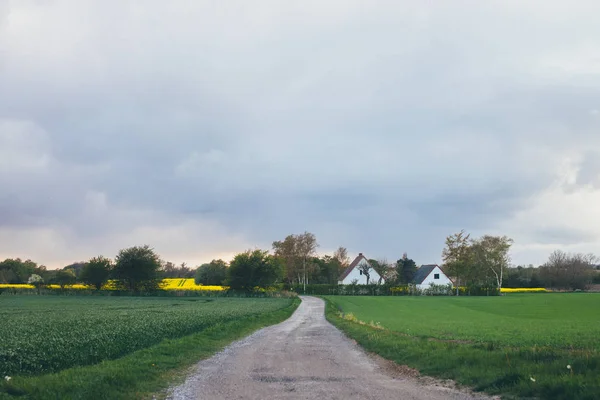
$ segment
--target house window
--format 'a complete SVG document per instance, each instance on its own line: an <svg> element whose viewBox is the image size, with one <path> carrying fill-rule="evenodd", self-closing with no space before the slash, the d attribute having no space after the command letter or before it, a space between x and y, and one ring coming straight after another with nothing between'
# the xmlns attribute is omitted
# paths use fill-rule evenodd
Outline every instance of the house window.
<svg viewBox="0 0 600 400"><path fill-rule="evenodd" d="M359 270L361 276L363 273L363 271L361 270Z"/></svg>
<svg viewBox="0 0 600 400"><path fill-rule="evenodd" d="M439 279L439 274L434 274L434 279Z"/></svg>

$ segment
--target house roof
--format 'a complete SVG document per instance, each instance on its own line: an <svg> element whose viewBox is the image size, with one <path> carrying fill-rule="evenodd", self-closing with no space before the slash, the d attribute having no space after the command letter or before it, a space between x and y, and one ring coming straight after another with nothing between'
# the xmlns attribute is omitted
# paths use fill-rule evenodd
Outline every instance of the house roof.
<svg viewBox="0 0 600 400"><path fill-rule="evenodd" d="M421 284L427 277L438 265L434 264L430 265L422 265L416 272L412 281L413 284Z"/></svg>
<svg viewBox="0 0 600 400"><path fill-rule="evenodd" d="M359 253L359 254L346 269L341 275L338 280L339 281L343 281L359 263L364 260L364 261L368 263L368 261L365 256L361 253Z"/></svg>

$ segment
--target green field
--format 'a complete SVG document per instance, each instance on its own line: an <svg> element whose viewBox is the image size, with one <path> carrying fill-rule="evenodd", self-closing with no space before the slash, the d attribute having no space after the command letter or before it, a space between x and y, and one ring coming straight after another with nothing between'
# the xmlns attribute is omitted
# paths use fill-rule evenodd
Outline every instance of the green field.
<svg viewBox="0 0 600 400"><path fill-rule="evenodd" d="M161 387L158 383L165 376L154 374L152 370L168 371L188 364L259 327L278 322L290 315L297 304L297 300L268 298L188 298L84 297L32 296L0 296L0 377L11 376L12 380L0 382L0 396L29 394L31 398L51 397L56 398L69 397L64 391L63 380L90 376L77 384L82 393L99 385L105 387L106 398L116 398L120 396L119 380L142 381L151 378L155 380L151 388ZM102 381L103 374L110 376L110 380ZM114 368L120 371L116 378Z"/></svg>
<svg viewBox="0 0 600 400"><path fill-rule="evenodd" d="M600 398L600 295L589 293L572 294L516 294L498 297L408 297L329 296L328 318L365 347L397 362L417 368L426 374L455 379L461 383L494 393L519 396L534 396L544 398ZM368 326L369 322L378 323L385 329L379 330ZM368 323L364 325L351 321L356 320ZM346 317L340 319L339 309Z"/></svg>

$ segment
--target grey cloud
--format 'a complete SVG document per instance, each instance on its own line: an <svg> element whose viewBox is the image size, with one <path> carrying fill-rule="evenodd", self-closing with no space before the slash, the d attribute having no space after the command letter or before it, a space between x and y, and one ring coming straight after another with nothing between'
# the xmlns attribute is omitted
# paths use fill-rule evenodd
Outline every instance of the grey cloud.
<svg viewBox="0 0 600 400"><path fill-rule="evenodd" d="M583 156L583 160L580 166L577 174L576 183L578 185L591 185L596 188L600 187L600 150L595 152L588 152Z"/></svg>
<svg viewBox="0 0 600 400"><path fill-rule="evenodd" d="M91 248L114 232L120 234L150 226L165 227L185 221L215 221L224 237L240 234L250 243L265 246L291 232L314 231L327 248L342 244L392 258L406 251L435 263L445 235L464 227L485 232L529 205L556 179L556 162L566 155L600 148L597 119L589 112L600 104L600 82L592 75L567 70L574 61L589 64L580 44L600 35L593 13L596 2L582 2L564 10L533 3L508 9L490 4L464 6L344 3L344 8L305 3L302 7L270 1L236 9L200 1L186 8L149 0L141 10L123 3L118 12L106 2L82 2L75 6L59 1L49 3L21 2L0 9L0 51L8 57L0 61L0 119L33 124L46 138L37 150L34 138L27 139L35 161L47 158L48 166L35 173L21 164L0 170L0 227L15 229L33 226L73 231L75 246ZM583 163L578 182L592 182L596 166L591 159ZM535 29L531 35L522 35L522 28ZM9 132L0 126L0 141Z"/></svg>
<svg viewBox="0 0 600 400"><path fill-rule="evenodd" d="M557 246L565 246L576 245L584 243L594 243L599 238L596 234L575 228L559 227L548 227L537 229L532 233L540 244L553 244Z"/></svg>

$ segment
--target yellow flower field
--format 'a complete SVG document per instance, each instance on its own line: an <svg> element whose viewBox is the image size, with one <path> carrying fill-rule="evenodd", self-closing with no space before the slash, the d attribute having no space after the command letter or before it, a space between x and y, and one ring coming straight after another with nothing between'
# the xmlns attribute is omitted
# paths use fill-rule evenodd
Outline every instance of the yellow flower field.
<svg viewBox="0 0 600 400"><path fill-rule="evenodd" d="M8 288L23 289L34 289L36 288L32 285L26 284L0 284L0 289Z"/></svg>
<svg viewBox="0 0 600 400"><path fill-rule="evenodd" d="M535 293L544 292L548 292L550 291L544 288L501 288L501 293Z"/></svg>
<svg viewBox="0 0 600 400"><path fill-rule="evenodd" d="M184 279L175 278L177 279L163 279L160 285L161 290L182 291L222 291L228 288L224 286L214 286L196 285L194 278ZM15 289L35 289L35 286L28 284L0 284L0 289L14 288ZM64 288L82 290L89 289L93 289L92 287L82 284L76 284L72 285L66 285ZM114 290L116 289L113 281L109 281L101 288L104 290ZM46 285L47 288L54 289L59 289L61 286L54 284Z"/></svg>
<svg viewBox="0 0 600 400"><path fill-rule="evenodd" d="M161 289L166 290L194 290L215 291L219 291L226 290L228 287L220 286L196 285L193 278L182 279L178 278L169 278L167 279L163 279L161 283Z"/></svg>
<svg viewBox="0 0 600 400"><path fill-rule="evenodd" d="M225 286L196 285L194 278L169 278L161 280L160 287L162 290L177 291L221 291L229 289ZM502 288L500 293L532 293L549 292L549 290L542 288ZM34 285L26 284L0 284L0 289L6 288L25 289L35 289ZM66 288L84 290L93 288L83 284L75 284L73 285L67 285ZM115 290L114 282L109 280L103 287L104 290ZM59 289L61 286L54 284L46 286L51 289ZM392 291L400 291L406 288L392 288Z"/></svg>

